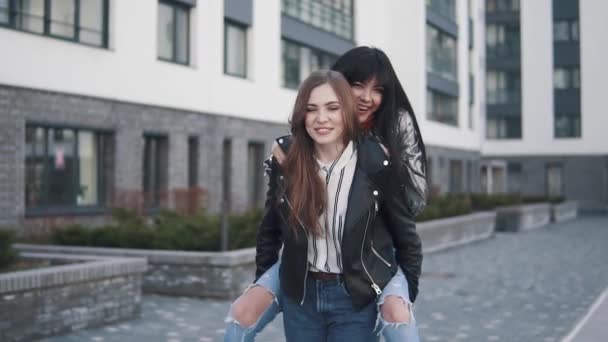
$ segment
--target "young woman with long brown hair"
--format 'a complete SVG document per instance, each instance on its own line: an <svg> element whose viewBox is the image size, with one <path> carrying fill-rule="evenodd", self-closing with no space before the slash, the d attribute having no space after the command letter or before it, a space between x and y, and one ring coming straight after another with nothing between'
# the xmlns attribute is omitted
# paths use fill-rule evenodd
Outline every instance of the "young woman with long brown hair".
<svg viewBox="0 0 608 342"><path fill-rule="evenodd" d="M388 58L380 49L367 47L358 47L349 51L337 60L332 69L343 73L350 85L352 95L355 101L355 110L363 135L377 137L389 151L389 159L392 164L392 176L397 183L396 188L401 190L401 202L412 218L424 208L426 198L425 161L425 149L413 110ZM398 271L387 285L377 291L378 325L376 331L382 332L387 342L405 341L410 342L418 342L419 338L414 318L411 311L411 304L416 299L422 257L417 235L408 234L404 237L412 247L413 253L400 261ZM233 304L227 323L225 341L253 341L256 335L282 310L279 280L279 262L258 276L254 285ZM276 139L280 148L274 147L273 151L280 164L284 164L285 156L282 152L290 149L292 136L287 136Z"/></svg>
<svg viewBox="0 0 608 342"><path fill-rule="evenodd" d="M374 332L377 314L376 298L400 268L411 267L406 261L421 254L420 242L411 213L403 203L399 184L393 182L394 167L377 139L371 136L360 136L350 86L342 75L335 71L314 72L301 84L291 120L291 143L282 166L275 162L271 165L270 184L264 219L258 233L256 262L258 278L263 275L278 262L279 248L283 247L279 270L280 288L278 298L282 306L287 341L373 341L379 338Z"/></svg>

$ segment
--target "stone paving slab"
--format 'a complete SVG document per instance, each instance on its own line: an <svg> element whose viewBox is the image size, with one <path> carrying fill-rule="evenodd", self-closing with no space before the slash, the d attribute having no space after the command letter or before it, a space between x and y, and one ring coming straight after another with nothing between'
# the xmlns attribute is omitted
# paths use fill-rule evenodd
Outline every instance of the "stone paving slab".
<svg viewBox="0 0 608 342"><path fill-rule="evenodd" d="M608 216L584 216L576 220L551 225L537 230L520 233L500 233L491 239L425 256L420 296L416 303L415 310L423 341L536 341L545 342L558 341L565 336L586 313L591 305L608 284ZM229 306L227 301L207 300L144 295L142 319L44 340L48 342L73 341L222 341L224 318ZM282 320L279 316L256 340L266 342L282 342Z"/></svg>

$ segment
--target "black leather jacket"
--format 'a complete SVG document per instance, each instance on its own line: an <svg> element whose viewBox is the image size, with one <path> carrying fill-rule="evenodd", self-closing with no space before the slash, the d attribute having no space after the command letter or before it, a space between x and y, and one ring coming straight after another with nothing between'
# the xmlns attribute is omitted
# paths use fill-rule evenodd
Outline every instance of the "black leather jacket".
<svg viewBox="0 0 608 342"><path fill-rule="evenodd" d="M397 266L401 267L408 281L410 300L414 301L418 292L418 280L421 272L422 252L420 239L416 231L413 216L403 200L402 188L398 184L394 184L394 177L390 177L390 163L376 139L368 136L360 139L357 145L358 160L350 191L342 243L342 259L345 283L355 308L362 308L375 299L397 271ZM304 227L297 227L298 234L288 225L287 218L291 209L286 196L280 198L277 190L285 178L275 160L270 167L270 183L263 220L257 234L256 278L261 276L269 268L278 261L279 251L283 245L280 273L281 290L290 298L298 303L302 303L306 295L305 286L308 268L307 254L308 242Z"/></svg>

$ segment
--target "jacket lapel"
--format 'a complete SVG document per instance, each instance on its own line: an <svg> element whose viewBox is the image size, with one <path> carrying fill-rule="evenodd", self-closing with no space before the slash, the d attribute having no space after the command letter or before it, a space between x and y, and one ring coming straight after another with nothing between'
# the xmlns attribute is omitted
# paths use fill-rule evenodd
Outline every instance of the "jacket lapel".
<svg viewBox="0 0 608 342"><path fill-rule="evenodd" d="M348 233L364 214L365 215L371 206L373 201L370 197L370 185L366 174L362 171L360 167L357 166L353 179L349 196L347 209L344 226L344 232Z"/></svg>

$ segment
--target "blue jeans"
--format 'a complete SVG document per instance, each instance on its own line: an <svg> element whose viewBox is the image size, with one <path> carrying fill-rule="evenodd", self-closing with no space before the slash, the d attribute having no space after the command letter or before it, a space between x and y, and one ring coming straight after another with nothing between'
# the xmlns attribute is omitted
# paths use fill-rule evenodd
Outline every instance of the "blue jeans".
<svg viewBox="0 0 608 342"><path fill-rule="evenodd" d="M375 304L371 303L361 310L357 311L353 308L351 299L342 280L322 281L308 278L306 285L306 298L302 305L284 296L282 300L283 308L283 318L286 338L287 342L341 342L345 341L352 342L373 342L379 340L379 336L374 333L377 311Z"/></svg>
<svg viewBox="0 0 608 342"><path fill-rule="evenodd" d="M407 281L400 267L398 271L385 287L381 295L377 301L377 318L375 330L379 336L381 332L387 342L419 342L420 340L413 312L409 298L409 293ZM261 332L283 309L283 299L281 294L279 276L279 261L269 269L253 284L249 287L260 286L266 289L272 293L275 299L254 324L249 327L243 327L229 315L226 319L226 331L224 339L225 342L254 342L257 334ZM390 323L385 321L380 314L380 307L388 295L392 295L400 297L410 308L411 319L409 323Z"/></svg>

